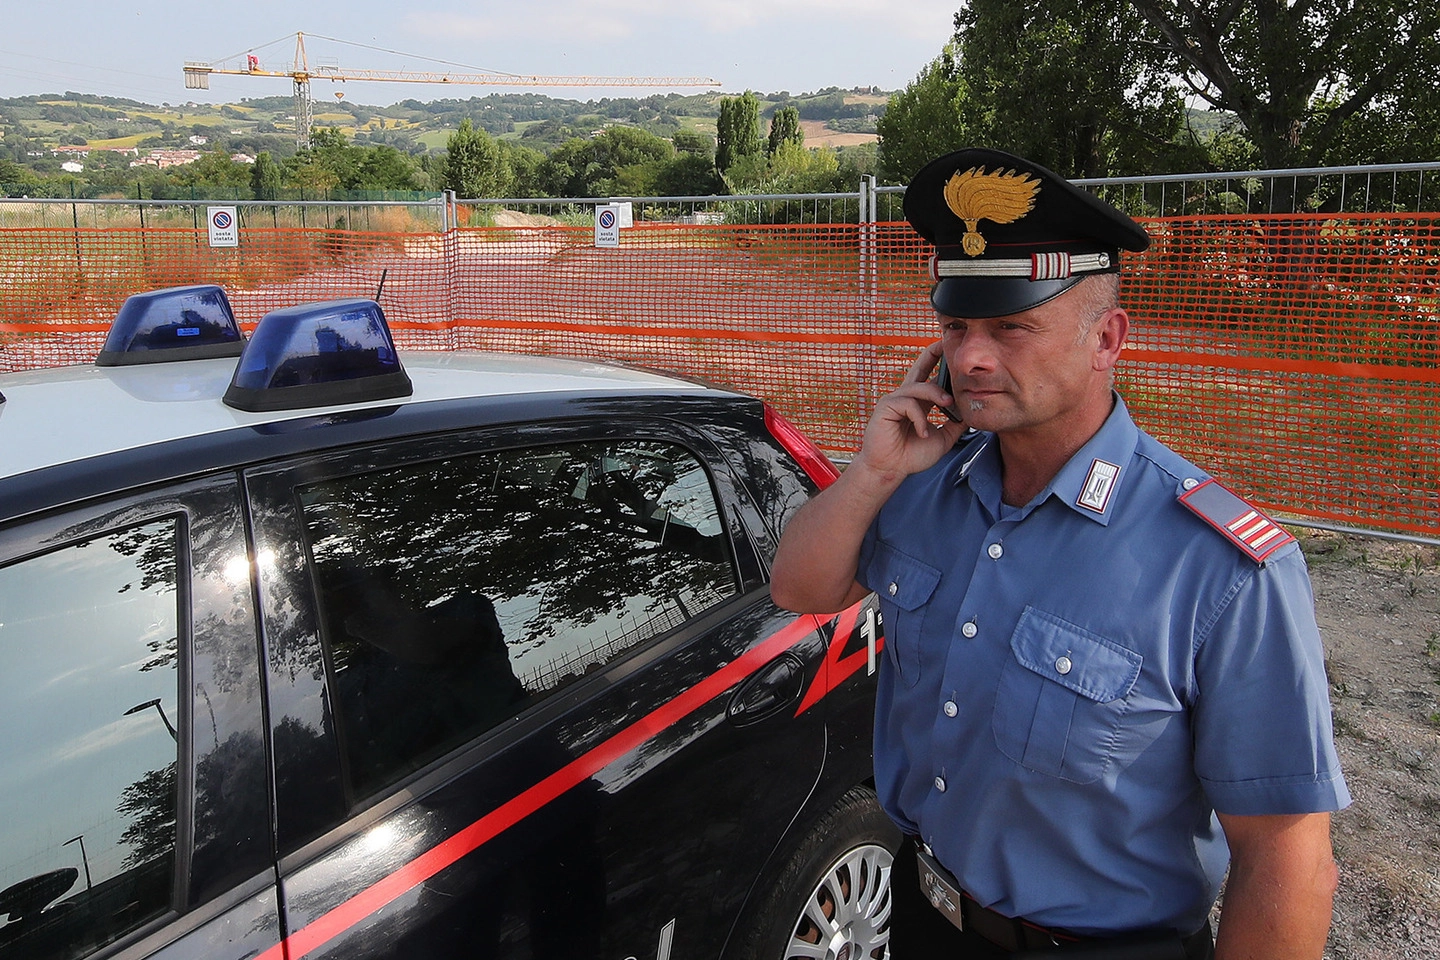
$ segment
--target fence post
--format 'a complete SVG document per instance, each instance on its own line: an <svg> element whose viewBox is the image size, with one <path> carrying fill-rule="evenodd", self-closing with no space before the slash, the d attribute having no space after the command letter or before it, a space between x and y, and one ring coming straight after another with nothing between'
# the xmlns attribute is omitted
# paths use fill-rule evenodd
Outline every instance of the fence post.
<svg viewBox="0 0 1440 960"><path fill-rule="evenodd" d="M878 361L876 339L878 324L877 305L878 267L877 220L878 208L877 179L872 174L861 177L859 193L860 218L859 227L860 257L860 332L863 336L863 347L856 351L858 368L857 385L857 418L862 424L868 419L872 392L869 385L873 385L878 375Z"/></svg>
<svg viewBox="0 0 1440 960"><path fill-rule="evenodd" d="M74 242L78 280L83 282L84 272L79 233L77 204L73 202L75 198L75 183L73 179L69 183L69 189L71 197L73 238Z"/></svg>
<svg viewBox="0 0 1440 960"><path fill-rule="evenodd" d="M445 285L445 321L451 349L456 349L460 344L457 311L457 298L459 261L458 200L455 190L444 190L442 197L442 261Z"/></svg>

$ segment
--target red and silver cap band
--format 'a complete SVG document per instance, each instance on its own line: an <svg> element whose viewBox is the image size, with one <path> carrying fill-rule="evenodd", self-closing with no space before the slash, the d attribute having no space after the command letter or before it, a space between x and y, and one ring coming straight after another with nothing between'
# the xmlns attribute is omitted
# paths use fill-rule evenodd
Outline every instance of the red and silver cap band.
<svg viewBox="0 0 1440 960"><path fill-rule="evenodd" d="M991 277L1000 278L1021 278L1031 280L1048 280L1067 279L1075 274L1101 272L1111 268L1113 262L1110 253L1073 254L1065 252L1034 253L1026 258L970 260L941 259L933 255L929 262L929 272L932 282L954 277L967 278Z"/></svg>

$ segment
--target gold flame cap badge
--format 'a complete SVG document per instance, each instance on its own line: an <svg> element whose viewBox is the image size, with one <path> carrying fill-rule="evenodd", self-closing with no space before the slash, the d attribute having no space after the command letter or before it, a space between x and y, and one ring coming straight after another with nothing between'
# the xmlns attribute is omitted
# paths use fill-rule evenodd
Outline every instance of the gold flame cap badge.
<svg viewBox="0 0 1440 960"><path fill-rule="evenodd" d="M979 256L985 250L986 241L977 228L979 220L986 219L998 224L1009 224L1024 217L1034 209L1041 182L1029 174L1000 168L988 174L982 166L953 174L943 188L944 197L950 210L966 224L966 232L962 239L962 248L969 256Z"/></svg>

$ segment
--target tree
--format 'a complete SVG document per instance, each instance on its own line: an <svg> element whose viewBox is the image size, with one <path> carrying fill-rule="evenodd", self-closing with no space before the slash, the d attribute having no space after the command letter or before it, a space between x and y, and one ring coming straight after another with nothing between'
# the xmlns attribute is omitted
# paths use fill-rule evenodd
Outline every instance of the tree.
<svg viewBox="0 0 1440 960"><path fill-rule="evenodd" d="M875 122L879 140L879 176L886 182L898 184L907 183L929 160L965 146L966 139L960 120L958 101L961 90L955 46L953 41L904 89L890 96L885 112Z"/></svg>
<svg viewBox="0 0 1440 960"><path fill-rule="evenodd" d="M380 145L367 147L351 147L357 158L352 167L353 181L341 184L348 189L419 191L428 186L428 179L413 158L389 146Z"/></svg>
<svg viewBox="0 0 1440 960"><path fill-rule="evenodd" d="M262 151L257 155L255 163L251 169L250 185L255 199L275 199L281 187L283 178L283 170L268 151Z"/></svg>
<svg viewBox="0 0 1440 960"><path fill-rule="evenodd" d="M1413 76L1385 93L1345 122L1326 152L1326 163L1381 163L1434 161L1440 154L1440 86L1427 76Z"/></svg>
<svg viewBox="0 0 1440 960"><path fill-rule="evenodd" d="M172 178L177 184L194 187L248 188L252 183L250 165L233 161L227 151L215 150L202 155L197 161L174 168Z"/></svg>
<svg viewBox="0 0 1440 960"><path fill-rule="evenodd" d="M974 143L1013 151L1068 176L1091 177L1172 169L1189 156L1179 138L1184 128L1184 105L1167 72L1153 54L1159 38L1128 0L970 0L955 16L955 37L961 93L957 100L962 128Z"/></svg>
<svg viewBox="0 0 1440 960"><path fill-rule="evenodd" d="M654 183L654 194L661 196L710 196L723 194L725 190L724 182L716 171L711 158L708 154L686 152L679 154L667 163L657 172Z"/></svg>
<svg viewBox="0 0 1440 960"><path fill-rule="evenodd" d="M31 171L10 160L0 158L0 188L9 185L33 185L39 181Z"/></svg>
<svg viewBox="0 0 1440 960"><path fill-rule="evenodd" d="M1266 168L1280 168L1346 160L1335 148L1349 124L1367 112L1378 112L1408 123L1423 123L1435 93L1434 73L1440 62L1440 8L1426 0L1302 0L1298 2L1218 2L1214 0L1130 0L1161 36L1160 53L1197 96L1240 117ZM1435 131L1406 126L1433 144ZM1404 142L1406 133L1391 129L1393 139Z"/></svg>
<svg viewBox="0 0 1440 960"><path fill-rule="evenodd" d="M631 169L622 177L617 175L620 169L667 161L673 156L673 148L668 141L638 128L619 126L607 129L593 138L572 138L553 150L540 167L539 179L545 193L560 196L576 197L644 194L650 192L641 186L639 190L631 189L643 184L650 175L643 169Z"/></svg>
<svg viewBox="0 0 1440 960"><path fill-rule="evenodd" d="M456 133L452 134L447 141L444 181L445 188L464 198L500 196L503 192L501 188L508 184L509 175L496 142L488 133L474 128L469 117L462 120Z"/></svg>
<svg viewBox="0 0 1440 960"><path fill-rule="evenodd" d="M699 155L713 160L715 146L715 139L706 134L696 131L682 129L676 131L672 138L673 147L677 153Z"/></svg>
<svg viewBox="0 0 1440 960"><path fill-rule="evenodd" d="M307 150L301 150L297 155L300 167L315 167L298 178L307 186L322 189L344 188L352 190L360 180L357 169L359 158L344 134L336 128L319 127L312 130L311 145Z"/></svg>
<svg viewBox="0 0 1440 960"><path fill-rule="evenodd" d="M773 156L785 144L790 143L803 147L805 136L800 124L799 110L793 106L787 106L776 111L772 118L767 143L767 154Z"/></svg>
<svg viewBox="0 0 1440 960"><path fill-rule="evenodd" d="M287 161L285 183L298 188L311 196L320 192L327 192L340 186L340 179L334 170L312 155L310 151L301 151Z"/></svg>
<svg viewBox="0 0 1440 960"><path fill-rule="evenodd" d="M739 159L763 153L764 145L760 130L758 97L748 90L738 98L721 98L717 126L716 167L723 173Z"/></svg>
<svg viewBox="0 0 1440 960"><path fill-rule="evenodd" d="M498 141L504 162L511 175L511 182L506 191L512 196L527 197L542 194L540 172L546 157L540 152L510 141Z"/></svg>
<svg viewBox="0 0 1440 960"><path fill-rule="evenodd" d="M766 156L763 152L737 159L723 176L727 190L732 193L778 194L828 193L854 189L858 176L853 167L842 165L837 153L830 148L808 149L793 142L781 143L774 156ZM822 216L814 205L807 204L772 206L762 213L767 222L811 222Z"/></svg>

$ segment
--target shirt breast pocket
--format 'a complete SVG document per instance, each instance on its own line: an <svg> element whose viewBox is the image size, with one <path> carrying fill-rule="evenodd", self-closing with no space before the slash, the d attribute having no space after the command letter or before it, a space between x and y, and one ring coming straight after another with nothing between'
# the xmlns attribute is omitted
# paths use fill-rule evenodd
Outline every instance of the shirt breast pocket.
<svg viewBox="0 0 1440 960"><path fill-rule="evenodd" d="M876 589L885 633L885 651L906 687L913 687L919 679L921 636L925 624L928 602L933 595L941 575L940 570L881 541L877 545L871 569L873 573L872 586Z"/></svg>
<svg viewBox="0 0 1440 960"><path fill-rule="evenodd" d="M1057 617L1027 606L1010 639L1011 655L1002 668L991 725L997 745L1006 756L1029 769L1072 782L1089 783L1101 778L1115 755L1122 721L1130 706L1130 695L1139 677L1143 659L1140 654Z"/></svg>

